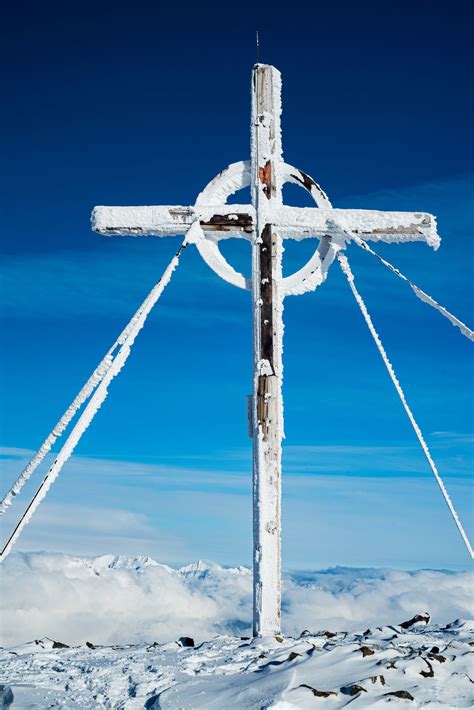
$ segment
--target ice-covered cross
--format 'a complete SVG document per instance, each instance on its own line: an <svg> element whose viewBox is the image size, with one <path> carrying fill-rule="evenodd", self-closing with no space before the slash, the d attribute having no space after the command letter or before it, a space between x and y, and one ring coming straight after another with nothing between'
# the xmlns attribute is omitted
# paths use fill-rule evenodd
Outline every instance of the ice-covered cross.
<svg viewBox="0 0 474 710"><path fill-rule="evenodd" d="M280 612L281 444L283 436L282 369L282 306L285 296L311 291L323 282L337 253L350 239L392 242L425 241L436 248L439 242L434 217L421 213L334 209L325 193L311 177L283 161L280 124L281 106L281 75L273 66L257 64L252 71L251 160L232 164L212 180L191 206L95 207L93 214L93 229L103 235L168 236L188 233L206 263L221 277L233 285L251 291L253 302L253 357L254 373L251 415L253 438L254 636L276 635L280 630ZM314 254L303 268L288 277L282 277L283 241L287 238L295 239L318 238L319 242ZM234 270L219 251L219 241L230 237L245 238L252 243L252 275L249 279ZM308 190L316 205L313 209L283 206L282 187L288 181ZM228 196L251 185L251 205L227 204Z"/></svg>

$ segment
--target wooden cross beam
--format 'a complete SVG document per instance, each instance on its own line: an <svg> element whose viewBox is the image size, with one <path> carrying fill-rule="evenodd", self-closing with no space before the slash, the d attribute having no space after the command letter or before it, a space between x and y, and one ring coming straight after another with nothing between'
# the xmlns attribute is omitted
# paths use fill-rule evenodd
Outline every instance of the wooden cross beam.
<svg viewBox="0 0 474 710"><path fill-rule="evenodd" d="M252 72L251 160L233 164L213 179L191 206L95 207L92 217L93 230L105 235L166 236L184 234L198 223L200 227L196 246L208 265L220 276L235 285L252 291L253 313L253 391L251 412L253 443L254 636L274 635L280 631L281 443L283 436L282 374L282 309L285 296L312 290L322 283L335 256L354 236L365 240L393 242L424 241L436 249L439 243L434 216L424 213L334 209L323 191L308 175L284 162L282 156L280 121L281 107L281 80L279 72L272 66L257 64ZM282 278L283 240L287 239L319 238L319 243L314 254L305 266L293 275ZM219 250L219 241L232 237L249 239L252 245L252 275L249 279L237 272L227 263ZM282 187L287 181L299 185L311 193L317 208L284 207L282 200ZM251 185L252 205L226 204L230 194Z"/></svg>
<svg viewBox="0 0 474 710"><path fill-rule="evenodd" d="M255 208L251 205L223 204L209 207L173 206L113 207L100 206L93 208L92 223L94 231L106 236L174 236L184 234L197 219L206 235L212 240L245 237L252 241L255 230ZM300 208L281 205L272 209L271 217L277 226L281 237L293 239L318 238L337 235L331 223L340 222L348 230L366 240L377 241L424 241L437 246L436 225L433 216L426 213L330 208Z"/></svg>

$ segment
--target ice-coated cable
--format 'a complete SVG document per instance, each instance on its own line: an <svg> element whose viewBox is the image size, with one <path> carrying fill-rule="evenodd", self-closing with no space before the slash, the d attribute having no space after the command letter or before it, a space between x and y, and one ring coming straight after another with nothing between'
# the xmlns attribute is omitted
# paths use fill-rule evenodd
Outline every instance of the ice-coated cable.
<svg viewBox="0 0 474 710"><path fill-rule="evenodd" d="M0 515L3 515L10 506L14 499L20 492L22 488L32 475L56 441L64 432L75 415L97 386L101 381L108 370L113 360L113 353L118 344L115 344L109 351L102 361L87 381L76 397L33 456L11 488L5 495L0 504Z"/></svg>
<svg viewBox="0 0 474 710"><path fill-rule="evenodd" d="M169 282L175 269L178 265L180 256L188 244L187 236L180 248L171 261L160 280L152 290L114 345L120 348L97 385L95 391L47 473L0 553L0 563L6 558L23 529L28 522L58 476L64 464L69 458L107 396L109 383L120 373L129 355L136 337L143 327L147 317Z"/></svg>
<svg viewBox="0 0 474 710"><path fill-rule="evenodd" d="M474 342L474 331L465 324L418 287L409 279L395 267L391 263L387 261L377 253L361 238L358 235L351 232L351 236L357 245L374 256L385 266L410 286L417 297L422 301L428 304L434 308L450 321L456 327L458 327L463 335Z"/></svg>
<svg viewBox="0 0 474 710"><path fill-rule="evenodd" d="M23 470L18 478L0 503L0 515L4 514L18 494L51 449L55 442L64 432L79 410L103 379L113 363L113 359L117 349L126 342L144 312L148 314L155 304L166 285L164 280L170 265L161 278L155 285L142 303L98 366L89 378L71 404L56 424ZM185 245L183 245L175 257L179 259L181 252Z"/></svg>
<svg viewBox="0 0 474 710"><path fill-rule="evenodd" d="M474 551L444 484L438 472L422 433L408 405L403 391L377 332L363 300L355 285L354 276L351 270L347 257L340 252L337 257L342 270L346 277L353 294L381 356L395 388L424 453L430 467L463 540L471 558L474 559Z"/></svg>

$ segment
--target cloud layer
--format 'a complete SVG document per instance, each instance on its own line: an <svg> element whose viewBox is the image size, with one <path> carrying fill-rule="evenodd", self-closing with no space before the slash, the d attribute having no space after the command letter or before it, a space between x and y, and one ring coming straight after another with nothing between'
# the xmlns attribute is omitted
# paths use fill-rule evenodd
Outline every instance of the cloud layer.
<svg viewBox="0 0 474 710"><path fill-rule="evenodd" d="M187 634L201 641L222 633L249 634L252 611L250 570L243 568L225 569L217 565L201 563L176 570L145 557L133 559L108 556L92 559L83 559L62 555L32 553L11 555L4 564L2 584L3 608L0 643L7 646L46 636L71 644L86 642L105 643L165 642ZM283 591L283 629L286 634L296 635L306 628L316 631L321 629L346 630L401 622L420 612L430 611L434 623L446 623L457 617L472 616L473 573L422 570L414 572L367 569L333 568L318 572L285 576Z"/></svg>

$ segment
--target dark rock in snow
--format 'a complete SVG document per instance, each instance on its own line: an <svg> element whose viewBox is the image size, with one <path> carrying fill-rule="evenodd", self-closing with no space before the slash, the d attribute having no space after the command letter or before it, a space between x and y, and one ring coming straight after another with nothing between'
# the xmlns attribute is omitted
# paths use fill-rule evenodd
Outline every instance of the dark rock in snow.
<svg viewBox="0 0 474 710"><path fill-rule="evenodd" d="M179 644L184 647L194 647L195 643L193 638L184 636L179 638Z"/></svg>
<svg viewBox="0 0 474 710"><path fill-rule="evenodd" d="M371 681L374 685L378 681L380 682L382 686L384 686L386 682L384 676L382 675L371 676Z"/></svg>
<svg viewBox="0 0 474 710"><path fill-rule="evenodd" d="M427 671L420 671L420 675L421 675L426 678L434 677L434 673L432 665L425 659L423 659L424 661L427 665L429 670Z"/></svg>
<svg viewBox="0 0 474 710"><path fill-rule="evenodd" d="M14 697L11 687L7 685L1 684L0 687L0 707L5 708L9 707L13 703Z"/></svg>
<svg viewBox="0 0 474 710"><path fill-rule="evenodd" d="M318 697L322 697L324 698L332 696L337 696L337 693L333 691L324 691L313 687L306 684L303 684L298 687L306 688L310 690L313 694L314 696Z"/></svg>
<svg viewBox="0 0 474 710"><path fill-rule="evenodd" d="M385 693L385 696L392 696L403 699L414 701L414 697L408 691L404 690L400 690L398 691L394 691Z"/></svg>
<svg viewBox="0 0 474 710"><path fill-rule="evenodd" d="M440 655L437 653L430 653L429 656L430 659L433 659L439 662L439 663L443 663L447 660L446 659L444 656Z"/></svg>
<svg viewBox="0 0 474 710"><path fill-rule="evenodd" d="M343 694L352 696L356 695L361 692L367 692L367 690L361 686L357 684L353 684L351 685L345 686L340 689Z"/></svg>
<svg viewBox="0 0 474 710"><path fill-rule="evenodd" d="M337 634L335 632L331 632L327 630L323 632L323 634L324 636L329 639L335 637Z"/></svg>
<svg viewBox="0 0 474 710"><path fill-rule="evenodd" d="M411 619L400 624L400 628L407 629L417 624L421 624L422 623L426 625L430 622L431 617L429 613L426 612L425 614L420 614L416 615Z"/></svg>
<svg viewBox="0 0 474 710"><path fill-rule="evenodd" d="M86 645L87 647L91 649L95 649L96 648L94 644L88 641L87 640Z"/></svg>
<svg viewBox="0 0 474 710"><path fill-rule="evenodd" d="M366 646L362 646L360 649L360 650L362 653L363 657L374 655L375 651L370 648Z"/></svg>
<svg viewBox="0 0 474 710"><path fill-rule="evenodd" d="M54 641L53 644L52 648L55 649L69 648L69 646L63 643L58 641Z"/></svg>
<svg viewBox="0 0 474 710"><path fill-rule="evenodd" d="M297 658L297 657L301 657L301 654L293 651L289 654L287 661L291 661Z"/></svg>

